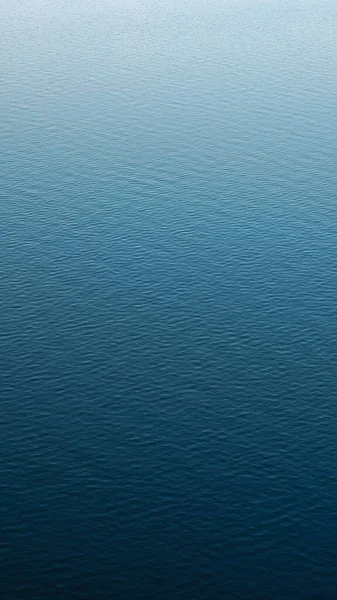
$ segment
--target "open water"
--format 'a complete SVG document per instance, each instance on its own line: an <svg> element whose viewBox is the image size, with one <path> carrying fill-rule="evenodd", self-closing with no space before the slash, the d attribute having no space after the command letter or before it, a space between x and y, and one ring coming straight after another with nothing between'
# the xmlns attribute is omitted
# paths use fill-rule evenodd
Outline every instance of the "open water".
<svg viewBox="0 0 337 600"><path fill-rule="evenodd" d="M337 2L329 0L2 0L0 7L1 220L1 421L0 516L1 600L334 600L337 596L337 151Z"/></svg>

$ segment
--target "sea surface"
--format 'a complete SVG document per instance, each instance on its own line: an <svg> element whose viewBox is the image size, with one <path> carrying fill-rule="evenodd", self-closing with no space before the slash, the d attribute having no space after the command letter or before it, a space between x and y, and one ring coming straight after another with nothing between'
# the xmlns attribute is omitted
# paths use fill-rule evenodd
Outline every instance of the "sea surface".
<svg viewBox="0 0 337 600"><path fill-rule="evenodd" d="M0 130L1 328L0 599L8 600L336 600L337 590L337 1L330 0L0 0Z"/></svg>

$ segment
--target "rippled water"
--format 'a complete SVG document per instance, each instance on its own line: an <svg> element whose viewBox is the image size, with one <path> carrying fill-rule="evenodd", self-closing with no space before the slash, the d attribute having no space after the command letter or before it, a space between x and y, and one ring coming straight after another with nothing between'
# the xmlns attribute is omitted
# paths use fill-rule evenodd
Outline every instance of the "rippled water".
<svg viewBox="0 0 337 600"><path fill-rule="evenodd" d="M2 0L0 8L1 120L1 372L1 600L51 600L84 598L109 600L336 599L337 578L337 405L336 401L337 285L336 203L337 75L337 4L331 0L34 0Z"/></svg>

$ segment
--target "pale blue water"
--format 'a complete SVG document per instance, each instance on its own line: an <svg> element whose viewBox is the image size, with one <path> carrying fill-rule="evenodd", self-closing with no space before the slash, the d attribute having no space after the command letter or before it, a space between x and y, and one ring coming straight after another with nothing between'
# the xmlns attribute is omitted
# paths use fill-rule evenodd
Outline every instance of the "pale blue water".
<svg viewBox="0 0 337 600"><path fill-rule="evenodd" d="M102 599L106 600L335 599L337 583L337 245L336 241L337 39L337 4L332 0L148 0L2 0L0 8L1 122L1 408L1 600Z"/></svg>

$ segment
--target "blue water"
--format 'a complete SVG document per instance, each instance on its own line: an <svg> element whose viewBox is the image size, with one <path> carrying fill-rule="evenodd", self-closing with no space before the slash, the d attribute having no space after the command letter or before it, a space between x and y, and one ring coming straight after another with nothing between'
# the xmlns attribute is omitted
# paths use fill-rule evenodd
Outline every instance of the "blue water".
<svg viewBox="0 0 337 600"><path fill-rule="evenodd" d="M337 246L336 242L337 38L337 3L331 0L2 0L0 7L1 135L1 297L1 497L1 600L73 600L81 598L112 600L279 600L336 599L337 580Z"/></svg>

